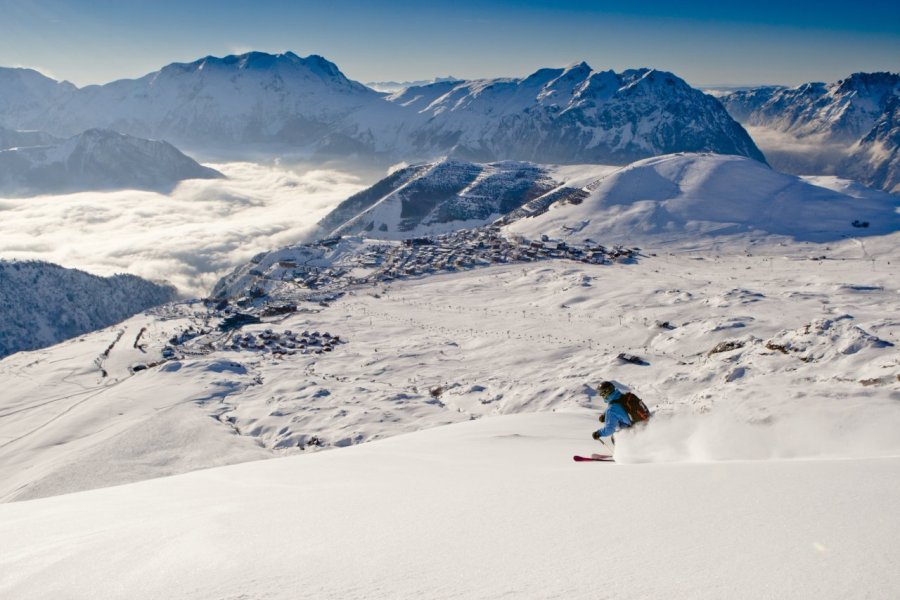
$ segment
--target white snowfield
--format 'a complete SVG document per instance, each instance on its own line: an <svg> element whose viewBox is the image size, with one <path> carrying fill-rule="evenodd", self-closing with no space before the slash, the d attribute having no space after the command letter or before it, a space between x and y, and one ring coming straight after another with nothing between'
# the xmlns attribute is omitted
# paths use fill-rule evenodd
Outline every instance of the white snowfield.
<svg viewBox="0 0 900 600"><path fill-rule="evenodd" d="M41 351L17 354L0 361L0 579L2 598L754 598L894 598L900 586L900 523L895 506L900 490L900 284L896 200L869 194L841 180L785 178L783 196L768 171L759 171L758 189L732 159L686 157L645 161L623 170L585 175L588 197L510 226L513 233L608 243L605 236L642 248L637 262L600 265L560 260L506 264L359 287L323 305L309 302L231 333L216 329L221 319L200 303L175 305ZM644 430L617 436L615 464L573 463L572 455L603 451L591 437L600 407L593 387L606 378L638 393L657 414ZM866 228L846 226L853 214L882 217ZM615 219L617 209L657 218ZM826 217L819 228L802 219L810 214Z"/></svg>
<svg viewBox="0 0 900 600"><path fill-rule="evenodd" d="M11 598L219 599L224 598L604 598L627 599L893 598L900 586L898 535L895 501L900 491L900 459L825 460L625 465L573 462L570 455L590 448L582 433L594 425L593 414L581 411L506 416L453 425L332 452L226 467L114 488L0 506L0 533L5 547L0 559L0 596Z"/></svg>

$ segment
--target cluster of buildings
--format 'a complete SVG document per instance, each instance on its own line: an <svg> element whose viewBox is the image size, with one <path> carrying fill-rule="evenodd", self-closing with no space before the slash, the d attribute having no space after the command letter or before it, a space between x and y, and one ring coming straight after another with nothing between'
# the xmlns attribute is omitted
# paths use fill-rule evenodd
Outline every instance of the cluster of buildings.
<svg viewBox="0 0 900 600"><path fill-rule="evenodd" d="M521 238L508 238L502 235L498 227L483 227L446 234L432 238L419 238L407 240L401 245L391 247L385 252L383 263L369 278L382 281L405 276L417 276L436 272L462 270L495 264L527 262L549 259L564 259L597 264L603 264L620 258L624 259L633 257L633 250L621 248L608 249L589 240L578 246L562 241L551 240L545 235L540 241Z"/></svg>
<svg viewBox="0 0 900 600"><path fill-rule="evenodd" d="M620 247L607 248L588 239L577 245L542 236L542 240L530 240L520 237L506 238L495 225L433 236L408 239L400 243L372 244L348 261L328 268L320 268L298 265L290 261L280 261L277 266L284 270L276 278L283 281L288 279L302 288L310 290L335 289L335 284L368 284L390 281L396 278L421 276L441 272L450 272L497 264L527 262L550 259L563 259L596 264L605 264L615 260L628 260L634 256L634 250Z"/></svg>
<svg viewBox="0 0 900 600"><path fill-rule="evenodd" d="M339 344L343 343L339 336L333 336L327 332L321 333L317 331L297 333L290 330L278 331L268 328L260 332L235 332L223 348L237 351L248 350L287 355L302 354L320 354L324 352L330 352Z"/></svg>

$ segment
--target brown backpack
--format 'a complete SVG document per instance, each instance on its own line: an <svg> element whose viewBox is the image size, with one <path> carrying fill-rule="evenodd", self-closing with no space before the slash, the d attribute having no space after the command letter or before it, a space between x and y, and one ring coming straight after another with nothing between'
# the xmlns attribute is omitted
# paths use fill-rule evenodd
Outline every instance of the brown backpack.
<svg viewBox="0 0 900 600"><path fill-rule="evenodd" d="M610 402L621 405L627 413L632 425L648 420L650 416L650 411L640 398L631 392L623 394L618 398Z"/></svg>

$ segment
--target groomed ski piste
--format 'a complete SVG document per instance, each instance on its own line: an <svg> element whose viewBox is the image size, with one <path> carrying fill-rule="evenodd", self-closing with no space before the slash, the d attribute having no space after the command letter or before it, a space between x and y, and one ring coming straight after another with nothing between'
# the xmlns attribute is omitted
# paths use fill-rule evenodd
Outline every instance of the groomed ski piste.
<svg viewBox="0 0 900 600"><path fill-rule="evenodd" d="M0 596L14 598L749 598L893 598L900 587L900 524L895 505L900 493L900 435L898 236L889 198L870 214L888 216L855 236L835 235L804 222L779 221L772 236L771 211L716 236L723 223L700 218L709 207L731 218L742 199L704 193L703 161L689 158L655 171L678 185L637 188L632 179L606 180L580 205L557 207L509 229L532 238L539 229L559 238L577 226L579 237L633 239L640 249L637 260L594 264L557 259L497 265L377 283L240 328L256 342L242 346L216 328L221 319L201 302L167 308L44 350L14 355L0 362L4 398L0 426ZM606 451L591 438L601 407L593 387L606 378L639 394L656 413L646 430L616 436L615 463L573 462L572 456ZM816 208L842 223L849 203L820 188ZM619 183L634 191L633 208L607 202ZM818 184L845 190L846 182L825 179Z"/></svg>

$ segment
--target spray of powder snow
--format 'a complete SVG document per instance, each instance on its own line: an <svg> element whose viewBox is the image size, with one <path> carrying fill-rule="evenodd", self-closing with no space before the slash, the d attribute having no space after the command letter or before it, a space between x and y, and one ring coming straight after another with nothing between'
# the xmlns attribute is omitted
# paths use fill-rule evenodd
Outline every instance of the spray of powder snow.
<svg viewBox="0 0 900 600"><path fill-rule="evenodd" d="M811 408L808 412L776 415L757 421L748 421L727 408L718 408L703 414L676 413L656 416L646 427L617 434L615 456L618 463L673 462L705 462L738 460L817 459L900 457L900 407L895 403L871 406L860 412L834 407Z"/></svg>

